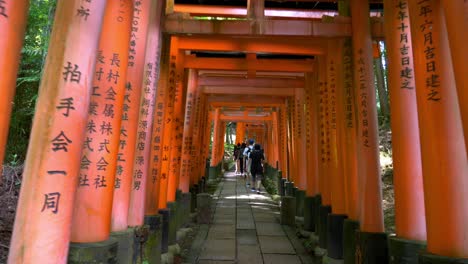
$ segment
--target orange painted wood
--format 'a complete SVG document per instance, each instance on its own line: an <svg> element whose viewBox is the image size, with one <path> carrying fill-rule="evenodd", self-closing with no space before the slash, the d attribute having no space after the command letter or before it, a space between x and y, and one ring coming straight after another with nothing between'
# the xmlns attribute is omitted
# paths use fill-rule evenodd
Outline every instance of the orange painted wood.
<svg viewBox="0 0 468 264"><path fill-rule="evenodd" d="M77 184L82 147L90 97L100 31L106 1L95 1L84 6L95 11L86 18L76 15L76 10L83 6L82 0L59 1L55 13L55 21L51 36L50 51L47 56L34 118L22 182L9 254L8 263L66 263L67 259L74 200Z"/></svg>
<svg viewBox="0 0 468 264"><path fill-rule="evenodd" d="M465 240L468 235L468 228L466 221L468 214L468 178L468 161L463 136L462 122L458 104L457 91L444 17L440 0L430 0L422 3L432 11L421 15L421 5L416 2L408 2L411 25L411 32L413 43L414 71L418 112L424 191L427 231L427 251L433 254L462 258L468 258L468 245ZM427 27L426 21L432 21L431 28ZM431 54L431 49L428 56L428 47L434 49Z"/></svg>
<svg viewBox="0 0 468 264"><path fill-rule="evenodd" d="M180 80L181 77L178 74L176 66L177 62L177 56L173 57L171 56L176 49L176 43L172 43L178 39L172 37L167 41L169 55L168 62L168 75L162 78L166 78L167 94L166 92L164 102L166 102L164 106L164 126L163 133L161 138L162 142L162 146L160 174L159 209L166 208L169 196L169 176L172 141L172 135L175 124L175 117L174 113L176 85L176 80Z"/></svg>
<svg viewBox="0 0 468 264"><path fill-rule="evenodd" d="M317 38L309 39L306 41L299 39L279 37L271 37L267 39L259 37L241 38L236 37L214 36L185 36L179 38L179 48L186 50L200 50L223 51L238 51L250 53L266 52L270 53L291 54L296 54L311 55L324 54L326 51L326 43L322 40Z"/></svg>
<svg viewBox="0 0 468 264"><path fill-rule="evenodd" d="M342 164L343 160L339 156L339 152L341 152L341 145L339 151L339 136L340 132L338 123L342 121L338 118L337 111L337 90L343 89L342 67L340 67L342 64L342 41L330 40L329 43L329 51L327 55L327 68L328 102L328 113L326 114L329 132L329 138L327 142L331 146L328 148L330 152L328 163L328 176L330 180L331 202L333 214L346 214L346 198L344 176Z"/></svg>
<svg viewBox="0 0 468 264"><path fill-rule="evenodd" d="M329 115L329 94L327 84L327 62L326 57L318 57L318 64L319 69L318 76L318 87L317 91L319 98L319 141L320 145L319 166L319 189L322 199L322 205L328 206L332 204L331 198L330 187L329 170L330 150L329 137L330 139L329 122L327 125L327 115Z"/></svg>
<svg viewBox="0 0 468 264"><path fill-rule="evenodd" d="M142 226L144 222L146 207L146 199L148 191L156 188L156 183L151 176L150 165L151 165L152 133L152 124L154 124L154 118L156 105L157 89L159 74L159 61L161 54L162 37L161 32L160 23L162 12L162 1L151 0L151 6L150 23L148 27L147 46L145 58L144 79L141 99L139 108L140 112L138 124L136 147L133 170L132 189L130 197L130 206L128 212L128 226Z"/></svg>
<svg viewBox="0 0 468 264"><path fill-rule="evenodd" d="M137 133L140 101L143 79L143 73L145 62L146 42L150 12L150 1L142 1L139 9L134 9L133 23L131 39L133 46L130 46L127 80L122 115L119 152L121 158L117 163L115 175L115 180L113 202L111 224L111 231L122 231L128 229L128 217L130 197L132 186L133 166L133 162L135 155L135 145L137 138Z"/></svg>
<svg viewBox="0 0 468 264"><path fill-rule="evenodd" d="M466 48L466 44L468 41L466 34L460 34L460 29L464 29L468 28L468 1L453 1L445 0L440 2L444 10L446 27L448 35L456 82L458 99L464 131L465 147L468 152L468 104L465 102L468 102L468 74L466 74L468 71L468 52Z"/></svg>
<svg viewBox="0 0 468 264"><path fill-rule="evenodd" d="M286 78L264 77L250 78L245 78L245 76L234 77L226 76L200 76L198 83L201 86L218 86L244 87L265 88L304 88L304 78L300 77Z"/></svg>
<svg viewBox="0 0 468 264"><path fill-rule="evenodd" d="M354 92L355 86L353 86L352 54L351 39L344 39L343 44L342 61L343 87L337 90L337 117L341 120L338 124L338 129L340 130L338 142L340 149L338 153L340 156L339 160L342 165L342 172L344 175L346 202L346 211L349 218L357 221L359 218L359 197L358 186L357 153L356 108Z"/></svg>
<svg viewBox="0 0 468 264"><path fill-rule="evenodd" d="M304 108L305 100L305 93L304 89L296 89L296 93L295 97L296 101L295 113L296 117L296 148L297 170L297 180L298 178L297 187L301 190L307 190L307 175L308 173L306 163L306 158L307 154L306 149L306 128Z"/></svg>
<svg viewBox="0 0 468 264"><path fill-rule="evenodd" d="M180 168L180 180L178 188L184 193L188 193L191 181L190 180L192 172L191 168L193 162L196 162L194 155L192 155L192 147L194 144L194 126L196 117L195 108L198 84L197 83L198 74L196 70L189 70L187 89L186 101L185 108L185 118L183 128L182 155L182 160Z"/></svg>
<svg viewBox="0 0 468 264"><path fill-rule="evenodd" d="M170 153L168 177L169 177L167 198L169 203L175 201L176 191L179 185L180 168L182 151L182 143L184 124L184 106L186 83L184 79L184 70L182 66L184 62L183 52L178 49L178 38L173 36L171 39L171 48L170 52L171 60L171 64L175 62L175 81L174 88L175 88L173 100L174 104L173 120L171 121L172 127L170 136L171 138L171 148Z"/></svg>
<svg viewBox="0 0 468 264"><path fill-rule="evenodd" d="M247 59L237 58L201 58L194 55L185 55L184 67L188 68L206 70L233 70L240 71L244 70L249 71L270 71L293 72L312 72L314 69L313 64L314 66L313 60L304 59L304 60L271 59L253 59L245 58Z"/></svg>
<svg viewBox="0 0 468 264"><path fill-rule="evenodd" d="M193 123L192 140L190 151L191 161L189 165L189 169L190 183L191 186L198 184L199 179L201 178L200 171L200 167L203 166L201 150L203 144L202 139L202 119L205 115L202 115L203 104L200 89L197 87L193 96L194 97L192 109L192 114L194 119ZM198 81L198 74L197 79Z"/></svg>
<svg viewBox="0 0 468 264"><path fill-rule="evenodd" d="M29 0L7 0L0 3L0 30L2 33L2 37L0 40L0 92L2 95L0 103L0 163L3 164L5 150L8 134L11 114L16 86L16 79L20 60L20 56L23 43L25 29L26 27L29 4Z"/></svg>
<svg viewBox="0 0 468 264"><path fill-rule="evenodd" d="M219 137L220 129L219 129L221 121L219 119L220 114L220 110L221 109L217 108L214 110L213 123L213 140L211 153L211 157L210 166L214 168L217 164L217 155L219 151L218 149L219 145Z"/></svg>
<svg viewBox="0 0 468 264"><path fill-rule="evenodd" d="M156 96L155 115L153 124L151 157L150 170L151 179L147 182L148 184L146 194L146 215L154 215L158 214L158 210L166 207L165 202L162 202L160 207L160 199L166 200L166 196L160 195L160 193L166 190L160 190L163 188L167 188L167 176L165 179L162 174L163 146L163 133L164 131L167 111L166 107L169 99L167 81L168 83L169 65L169 44L168 37L163 37L162 40L160 62L160 71Z"/></svg>
<svg viewBox="0 0 468 264"><path fill-rule="evenodd" d="M121 130L121 113L123 108L127 77L128 56L133 10L133 2L129 0L118 2L109 2L106 7L103 23L102 32L99 44L99 51L93 83L89 114L85 135L86 139L83 148L81 160L81 167L73 214L71 241L84 243L108 240L110 234L112 206L115 176L117 161L122 158L118 156Z"/></svg>
<svg viewBox="0 0 468 264"><path fill-rule="evenodd" d="M415 88L413 56L408 5L408 1L402 1L404 5L398 5L399 1L387 0L385 11L386 38L388 65L388 81L391 106L392 144L394 173L393 177L395 196L395 224L397 236L407 239L425 241L427 237L425 215L423 182L418 119L418 113ZM403 24L409 27L402 30L397 28ZM410 47L407 51L400 49ZM402 76L402 72L410 73ZM403 13L407 16L399 16ZM402 36L406 37L401 41Z"/></svg>
<svg viewBox="0 0 468 264"><path fill-rule="evenodd" d="M295 187L298 183L297 176L298 176L297 171L298 167L297 160L297 155L296 151L297 147L296 145L297 131L296 132L297 121L295 113L295 98L287 98L287 105L288 127L288 145L289 154L288 152L289 164L289 169L288 174L289 180L295 183Z"/></svg>
<svg viewBox="0 0 468 264"><path fill-rule="evenodd" d="M319 146L320 148L319 139L319 97L316 91L318 88L318 78L317 74L306 74L305 77L306 86L305 90L306 94L306 134L307 168L307 183L306 196L316 196L319 192L318 184L319 170Z"/></svg>
<svg viewBox="0 0 468 264"><path fill-rule="evenodd" d="M369 19L367 15L369 12L368 0L351 0L351 9L353 33L352 40L353 44L354 66L354 85L359 88L355 91L358 114L358 168L360 201L361 201L359 222L361 230L367 232L384 232L383 220L382 197L379 154L377 113L376 104L376 96L374 86L372 47Z"/></svg>

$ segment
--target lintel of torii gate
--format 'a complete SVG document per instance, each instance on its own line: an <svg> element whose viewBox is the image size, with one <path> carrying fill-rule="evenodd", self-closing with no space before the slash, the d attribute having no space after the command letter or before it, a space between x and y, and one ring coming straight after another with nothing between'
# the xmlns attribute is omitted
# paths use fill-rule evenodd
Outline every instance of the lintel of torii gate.
<svg viewBox="0 0 468 264"><path fill-rule="evenodd" d="M304 77L294 77L286 78L261 77L257 75L257 78L246 78L245 75L237 77L231 76L199 76L198 81L198 86L212 86L239 87L262 88L302 88L305 86L305 82Z"/></svg>
<svg viewBox="0 0 468 264"><path fill-rule="evenodd" d="M266 96L244 95L208 95L207 98L208 103L214 107L221 107L225 106L240 107L238 106L251 107L268 106L275 107L280 106L285 104L285 98L278 96Z"/></svg>
<svg viewBox="0 0 468 264"><path fill-rule="evenodd" d="M269 96L295 96L295 89L303 89L301 88L262 88L258 87L256 88L252 87L230 86L204 86L203 89L203 93L208 94L241 95L248 96L246 95Z"/></svg>
<svg viewBox="0 0 468 264"><path fill-rule="evenodd" d="M258 113L247 111L240 112L239 114L227 111L225 112L223 111L219 116L219 120L224 121L233 122L254 123L273 121L272 117L270 113ZM212 119L214 118L213 112L211 110L209 113L209 118Z"/></svg>
<svg viewBox="0 0 468 264"><path fill-rule="evenodd" d="M259 59L237 58L200 58L193 55L186 55L184 61L184 67L192 69L235 70L260 71L271 71L294 72L313 72L314 68L314 61L309 59L302 60L290 59Z"/></svg>
<svg viewBox="0 0 468 264"><path fill-rule="evenodd" d="M264 30L263 35L274 36L290 36L313 37L351 37L352 33L350 17L327 17L321 20L283 20L279 19L271 20L266 19L262 21ZM171 34L182 34L223 35L249 36L258 34L252 26L250 20L201 20L182 18L181 14L168 15L165 21L164 32ZM383 18L372 18L371 29L371 33L374 38L384 38Z"/></svg>

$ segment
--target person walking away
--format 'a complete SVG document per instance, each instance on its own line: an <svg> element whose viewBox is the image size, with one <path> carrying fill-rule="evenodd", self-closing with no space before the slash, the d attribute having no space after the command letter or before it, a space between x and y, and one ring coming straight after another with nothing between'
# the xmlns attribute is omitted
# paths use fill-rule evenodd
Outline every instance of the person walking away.
<svg viewBox="0 0 468 264"><path fill-rule="evenodd" d="M245 162L246 177L245 177L247 184L247 186L251 186L250 185L249 181L252 179L251 169L251 165L250 154L253 149L254 145L254 141L253 139L249 139L249 146L246 147L243 152L243 155L245 159L246 163Z"/></svg>
<svg viewBox="0 0 468 264"><path fill-rule="evenodd" d="M265 158L263 153L259 144L254 144L254 148L250 154L251 165L252 183L252 191L257 191L258 194L260 194L260 188L261 182L263 178L264 172L264 168Z"/></svg>
<svg viewBox="0 0 468 264"><path fill-rule="evenodd" d="M238 175L240 171L239 160L239 155L241 151L241 145L240 143L236 143L238 144L234 146L233 155L234 160L235 164L235 175Z"/></svg>
<svg viewBox="0 0 468 264"><path fill-rule="evenodd" d="M241 176L245 176L245 161L243 153L243 150L248 146L244 143L242 143L239 150L239 155L238 160L240 171Z"/></svg>

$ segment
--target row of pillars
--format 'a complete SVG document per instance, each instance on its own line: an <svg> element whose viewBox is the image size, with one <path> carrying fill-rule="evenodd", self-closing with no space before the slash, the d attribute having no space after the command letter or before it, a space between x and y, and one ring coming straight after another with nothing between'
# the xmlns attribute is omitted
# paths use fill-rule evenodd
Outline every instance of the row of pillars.
<svg viewBox="0 0 468 264"><path fill-rule="evenodd" d="M176 200L176 189L186 193L205 176L209 146L199 142L209 142L211 126L206 98L196 91L196 71L184 72L176 37L161 36L160 24L162 1L137 1L142 5L135 8L131 0L90 2L72 1L58 2L51 45L44 72L29 147L9 258L10 263L49 262L66 262L69 242L90 243L108 239L111 232L142 225L146 216L153 216ZM466 194L468 169L467 154L466 62L465 37L456 30L466 28L466 4L460 1L425 0L421 1L387 0L385 4L386 40L388 49L394 157L394 177L396 200L396 237L391 243L411 244L427 240L426 253L421 256L424 263L437 259L447 262L468 257L466 217L468 213ZM287 178L308 196L320 201L321 212L341 230L346 230L346 223L352 223L350 236L370 239L369 245L383 245L386 241L383 225L376 104L372 64L372 48L367 1L351 0L350 7L340 0L340 15L352 17L353 35L351 39L329 40L329 53L318 58L318 72L306 74L306 87L272 114L271 137L264 139L269 163L276 162ZM6 53L0 65L2 87L12 88L2 106L2 137L6 138L11 101L28 4L24 1L1 1L0 26L7 35L0 43ZM222 161L224 126L215 118L211 165L216 166ZM351 257L382 263L372 251L352 248ZM404 258L417 259L415 251L409 251ZM335 243L343 243L339 236L333 236ZM84 8L94 12L76 12ZM353 233L358 224L359 232Z"/></svg>
<svg viewBox="0 0 468 264"><path fill-rule="evenodd" d="M467 38L456 29L467 28L468 5L460 1L444 1L434 0L418 1L390 0L384 1L386 42L388 61L388 79L391 107L391 118L394 172L396 236L388 238L384 230L379 152L377 110L373 71L372 48L367 3L356 0L349 3L340 0L340 15L352 17L353 38L328 40L328 53L317 58L318 72L306 75L306 88L287 100L285 117L280 119L277 133L286 146L278 145L280 166L287 186L296 185L297 205L302 207L298 211L306 210L305 228L319 235L320 247L328 250L328 257L348 263L464 263L468 260L467 226L466 222L468 211L467 197L468 171L467 148L467 74L467 52L461 45Z"/></svg>
<svg viewBox="0 0 468 264"><path fill-rule="evenodd" d="M130 237L155 233L160 226L167 228L169 221L181 221L180 216L187 212L187 197L202 190L209 147L201 142L209 142L211 125L208 115L208 101L198 88L196 70L184 71L181 51L178 47L177 37L163 35L161 29L165 1L151 0L89 1L71 0L58 1L51 41L42 79L25 166L9 255L8 263L55 263L99 261L95 256L110 257L105 254L97 253L96 248L110 248L116 245L115 240L121 240L118 244L119 252L124 252L134 245L128 245ZM19 57L29 4L27 0L0 1L0 28L6 35L0 42L2 53L0 76L2 91L8 91L1 104L1 141L5 143ZM174 243L175 236L163 230L162 242L146 236L147 243L156 243L143 254L148 263L158 263L161 259L150 259L161 245Z"/></svg>

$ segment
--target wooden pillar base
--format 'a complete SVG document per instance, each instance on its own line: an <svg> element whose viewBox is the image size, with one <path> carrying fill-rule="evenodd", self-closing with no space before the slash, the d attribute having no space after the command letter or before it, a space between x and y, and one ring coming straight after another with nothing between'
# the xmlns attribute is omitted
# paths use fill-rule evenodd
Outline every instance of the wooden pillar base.
<svg viewBox="0 0 468 264"><path fill-rule="evenodd" d="M159 214L160 214L162 218L161 233L161 253L163 254L168 252L169 238L169 224L171 211L167 208L159 210Z"/></svg>
<svg viewBox="0 0 468 264"><path fill-rule="evenodd" d="M286 181L285 184L285 196L293 196L294 183L292 182Z"/></svg>
<svg viewBox="0 0 468 264"><path fill-rule="evenodd" d="M196 211L197 205L197 201L196 197L200 190L199 189L199 184L194 184L190 189L191 196L190 201L190 213L194 213Z"/></svg>
<svg viewBox="0 0 468 264"><path fill-rule="evenodd" d="M152 215L150 216L145 216L144 222L149 228L149 232L148 239L146 243L144 248L145 256L144 260L148 263L158 263L161 259L161 243L162 227L163 215Z"/></svg>
<svg viewBox="0 0 468 264"><path fill-rule="evenodd" d="M218 166L210 166L208 172L208 181L215 181L217 179L218 173Z"/></svg>
<svg viewBox="0 0 468 264"><path fill-rule="evenodd" d="M281 198L281 209L280 207L281 215L281 223L282 225L286 225L294 227L295 225L296 202L296 198L291 196L285 196Z"/></svg>
<svg viewBox="0 0 468 264"><path fill-rule="evenodd" d="M386 233L376 233L357 231L357 237L356 258L360 259L359 263L378 264L389 264L388 247L388 241Z"/></svg>
<svg viewBox="0 0 468 264"><path fill-rule="evenodd" d="M320 213L319 214L319 228L318 232L319 240L319 247L326 249L327 247L327 224L328 216L332 211L332 210L331 206L327 206L321 205L319 209Z"/></svg>
<svg viewBox="0 0 468 264"><path fill-rule="evenodd" d="M345 219L343 225L343 253L344 263L347 264L355 264L356 262L356 233L358 232L359 228L360 225L358 221L350 219Z"/></svg>
<svg viewBox="0 0 468 264"><path fill-rule="evenodd" d="M419 256L419 264L468 264L468 259L464 258L465 259L457 258L452 258L443 256L433 255L428 253L424 253Z"/></svg>
<svg viewBox="0 0 468 264"><path fill-rule="evenodd" d="M405 263L408 264L417 264L418 262L420 252L424 252L426 248L426 243L418 241L409 240L397 237L389 237L389 249L390 263L393 264Z"/></svg>
<svg viewBox="0 0 468 264"><path fill-rule="evenodd" d="M322 198L320 194L319 194L315 196L315 233L318 238L320 226L320 208L322 205Z"/></svg>
<svg viewBox="0 0 468 264"><path fill-rule="evenodd" d="M304 230L311 232L315 232L315 222L316 218L315 215L316 207L315 209L316 201L315 202L316 197L314 196L306 196L304 200L304 208L303 212L304 218Z"/></svg>
<svg viewBox="0 0 468 264"><path fill-rule="evenodd" d="M197 203L198 209L197 220L198 224L209 224L211 223L212 213L212 206L211 208L212 199L211 195L207 193L201 193L197 195Z"/></svg>
<svg viewBox="0 0 468 264"><path fill-rule="evenodd" d="M128 229L118 232L112 232L110 237L118 242L118 243L117 260L118 258L119 263L132 263L133 259L135 238L135 229L133 228L128 228Z"/></svg>
<svg viewBox="0 0 468 264"><path fill-rule="evenodd" d="M176 242L176 237L178 218L178 206L177 202L167 202L167 207L170 211L171 212L169 217L168 244L169 246L175 244Z"/></svg>
<svg viewBox="0 0 468 264"><path fill-rule="evenodd" d="M297 189L295 194L296 200L296 216L302 217L303 215L304 217L304 201L306 194L307 193L303 190L301 190Z"/></svg>
<svg viewBox="0 0 468 264"><path fill-rule="evenodd" d="M327 251L328 257L337 260L343 259L343 230L344 220L347 219L347 215L339 214L329 214L327 221Z"/></svg>
<svg viewBox="0 0 468 264"><path fill-rule="evenodd" d="M111 238L105 241L93 243L70 243L68 258L68 264L103 263L118 263L117 255L118 249L118 244L117 240Z"/></svg>

